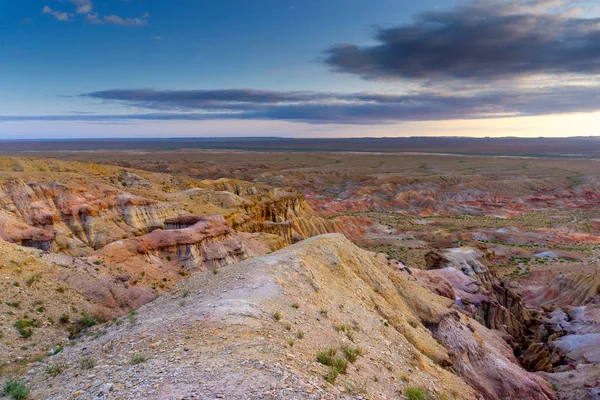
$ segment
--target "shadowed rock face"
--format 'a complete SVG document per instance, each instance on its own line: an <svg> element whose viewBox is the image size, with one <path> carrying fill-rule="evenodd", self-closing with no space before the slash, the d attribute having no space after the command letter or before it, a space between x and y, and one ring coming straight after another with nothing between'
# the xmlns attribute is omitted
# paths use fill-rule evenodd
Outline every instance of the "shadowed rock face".
<svg viewBox="0 0 600 400"><path fill-rule="evenodd" d="M527 342L527 328L533 324L533 316L529 310L525 308L521 296L513 289L506 287L503 281L499 278L493 265L494 254L480 243L477 247L465 247L448 249L441 252L433 251L425 255L428 270L415 273L425 285L434 291L456 301L457 305L474 318L487 327L509 334L514 342L515 348ZM445 288L449 286L452 290Z"/></svg>

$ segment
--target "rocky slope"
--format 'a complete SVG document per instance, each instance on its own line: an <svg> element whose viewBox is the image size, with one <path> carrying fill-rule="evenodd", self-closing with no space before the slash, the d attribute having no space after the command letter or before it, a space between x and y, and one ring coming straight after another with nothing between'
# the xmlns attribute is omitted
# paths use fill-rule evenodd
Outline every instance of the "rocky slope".
<svg viewBox="0 0 600 400"><path fill-rule="evenodd" d="M423 288L410 273L399 269L380 255L361 250L340 235L323 235L288 247L272 254L223 267L218 274L199 273L182 282L170 293L141 308L136 315L91 330L71 347L34 365L26 377L35 398L56 399L121 398L126 399L215 398L247 399L270 398L349 398L395 399L415 387L420 387L436 398L476 399L482 396L489 399L512 398L555 399L553 391L544 380L521 369L501 337L453 308L454 301L436 295ZM325 355L327 347L348 363L337 378Z"/></svg>

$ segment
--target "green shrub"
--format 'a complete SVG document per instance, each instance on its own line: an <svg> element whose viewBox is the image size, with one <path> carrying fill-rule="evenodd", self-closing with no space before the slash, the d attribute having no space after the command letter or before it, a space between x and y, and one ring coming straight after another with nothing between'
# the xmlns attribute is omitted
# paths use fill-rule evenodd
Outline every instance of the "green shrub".
<svg viewBox="0 0 600 400"><path fill-rule="evenodd" d="M95 359L94 359L90 357L80 360L80 367L83 369L92 369L95 367L96 363Z"/></svg>
<svg viewBox="0 0 600 400"><path fill-rule="evenodd" d="M26 280L26 285L29 287L33 285L33 283L37 282L39 281L41 277L41 273L36 273Z"/></svg>
<svg viewBox="0 0 600 400"><path fill-rule="evenodd" d="M331 365L332 361L332 360L336 355L337 351L334 347L330 347L318 353L317 354L316 360L320 363L324 365Z"/></svg>
<svg viewBox="0 0 600 400"><path fill-rule="evenodd" d="M54 377L58 375L63 372L66 368L66 364L56 363L58 364L53 364L49 365L46 369L46 373L51 376Z"/></svg>
<svg viewBox="0 0 600 400"><path fill-rule="evenodd" d="M341 346L342 351L347 360L351 363L353 363L357 360L358 356L362 355L363 354L363 350L359 347L353 348L345 344Z"/></svg>
<svg viewBox="0 0 600 400"><path fill-rule="evenodd" d="M82 328L82 329L91 327L97 324L96 320L93 317L83 313L82 316L77 322Z"/></svg>
<svg viewBox="0 0 600 400"><path fill-rule="evenodd" d="M138 354L134 354L129 361L129 364L132 365L137 365L147 361L149 358L150 357L145 354L141 353L136 353Z"/></svg>
<svg viewBox="0 0 600 400"><path fill-rule="evenodd" d="M408 400L431 400L431 397L429 396L424 388L417 386L410 386L405 389L405 393Z"/></svg>
<svg viewBox="0 0 600 400"><path fill-rule="evenodd" d="M127 316L128 321L130 325L134 325L137 321L137 311L133 310Z"/></svg>
<svg viewBox="0 0 600 400"><path fill-rule="evenodd" d="M22 319L24 320L17 320L14 325L17 330L22 338L28 338L32 336L33 332L33 330L29 327L32 327L36 325L35 321L26 319Z"/></svg>
<svg viewBox="0 0 600 400"><path fill-rule="evenodd" d="M326 381L333 385L335 382L339 374L339 373L335 368L331 367L329 367L327 372L325 376Z"/></svg>
<svg viewBox="0 0 600 400"><path fill-rule="evenodd" d="M12 397L15 400L24 400L28 398L30 393L30 390L24 382L17 380L9 380L5 383L2 394Z"/></svg>
<svg viewBox="0 0 600 400"><path fill-rule="evenodd" d="M339 373L345 373L347 369L348 361L344 358L336 355L338 350L333 347L330 347L318 353L316 359L319 363L333 368Z"/></svg>

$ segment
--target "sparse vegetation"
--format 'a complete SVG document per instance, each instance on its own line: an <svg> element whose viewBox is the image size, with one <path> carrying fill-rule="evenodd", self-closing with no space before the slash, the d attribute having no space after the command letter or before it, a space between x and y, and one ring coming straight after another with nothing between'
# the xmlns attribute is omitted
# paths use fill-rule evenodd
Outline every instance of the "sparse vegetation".
<svg viewBox="0 0 600 400"><path fill-rule="evenodd" d="M271 314L273 319L276 321L280 321L282 317L282 316L280 311L276 311Z"/></svg>
<svg viewBox="0 0 600 400"><path fill-rule="evenodd" d="M325 375L325 379L331 384L335 384L336 381L338 376L339 376L339 372L334 368L333 367L329 367Z"/></svg>
<svg viewBox="0 0 600 400"><path fill-rule="evenodd" d="M346 359L337 355L337 349L333 347L330 347L318 353L316 359L320 363L330 367L334 369L338 373L345 373L347 368L348 362Z"/></svg>
<svg viewBox="0 0 600 400"><path fill-rule="evenodd" d="M407 400L431 400L431 398L423 387L417 386L410 386L405 389L405 393Z"/></svg>
<svg viewBox="0 0 600 400"><path fill-rule="evenodd" d="M30 390L28 386L22 381L18 380L7 380L3 388L2 394L10 397L15 400L24 400L28 398L30 394Z"/></svg>
<svg viewBox="0 0 600 400"><path fill-rule="evenodd" d="M33 285L34 283L38 282L41 278L41 273L37 273L33 275L26 280L26 285L29 287Z"/></svg>
<svg viewBox="0 0 600 400"><path fill-rule="evenodd" d="M149 356L143 353L136 353L130 358L129 363L131 365L137 365L146 362L149 358Z"/></svg>
<svg viewBox="0 0 600 400"><path fill-rule="evenodd" d="M28 338L32 336L33 332L34 331L30 328L36 326L37 326L37 324L35 320L21 319L23 320L17 320L14 325L17 330L19 334L22 338Z"/></svg>
<svg viewBox="0 0 600 400"><path fill-rule="evenodd" d="M66 365L61 363L50 364L46 369L46 373L51 376L54 377L60 374L66 369Z"/></svg>
<svg viewBox="0 0 600 400"><path fill-rule="evenodd" d="M92 369L94 368L96 364L96 360L95 359L91 357L88 357L81 360L80 361L80 367L83 369L87 370Z"/></svg>
<svg viewBox="0 0 600 400"><path fill-rule="evenodd" d="M357 358L363 354L363 350L359 347L357 347L353 348L347 345L343 344L341 347L341 349L345 357L350 363L354 363L357 359Z"/></svg>
<svg viewBox="0 0 600 400"><path fill-rule="evenodd" d="M126 317L130 325L134 325L137 321L137 311L133 310L132 310Z"/></svg>

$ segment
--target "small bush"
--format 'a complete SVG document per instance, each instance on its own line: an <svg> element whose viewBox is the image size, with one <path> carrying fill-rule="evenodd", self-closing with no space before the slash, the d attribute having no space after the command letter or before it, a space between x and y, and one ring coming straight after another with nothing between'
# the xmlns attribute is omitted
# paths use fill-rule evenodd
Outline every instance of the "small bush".
<svg viewBox="0 0 600 400"><path fill-rule="evenodd" d="M337 351L334 347L330 347L318 353L317 354L316 360L320 363L324 365L331 365L332 361L332 360L336 355Z"/></svg>
<svg viewBox="0 0 600 400"><path fill-rule="evenodd" d="M19 302L6 302L6 306L7 304L8 306L14 308L18 308L16 309L20 308L21 303Z"/></svg>
<svg viewBox="0 0 600 400"><path fill-rule="evenodd" d="M299 339L303 339L304 337L304 332L300 330L299 330L296 335L297 338Z"/></svg>
<svg viewBox="0 0 600 400"><path fill-rule="evenodd" d="M333 364L331 366L336 369L339 373L346 373L348 362L346 359L338 356L337 356L332 359Z"/></svg>
<svg viewBox="0 0 600 400"><path fill-rule="evenodd" d="M146 362L149 358L146 354L140 353L136 353L138 354L134 354L129 361L129 364L132 365L137 365Z"/></svg>
<svg viewBox="0 0 600 400"><path fill-rule="evenodd" d="M431 397L429 396L424 388L417 386L406 387L405 392L406 396L408 400L431 400Z"/></svg>
<svg viewBox="0 0 600 400"><path fill-rule="evenodd" d="M66 368L65 364L56 363L58 364L53 364L48 366L46 369L46 373L51 376L54 377L58 375L63 372Z"/></svg>
<svg viewBox="0 0 600 400"><path fill-rule="evenodd" d="M35 321L24 319L22 320L17 320L14 325L17 330L22 338L28 338L32 336L33 332L33 331L30 327L36 326L35 325Z"/></svg>
<svg viewBox="0 0 600 400"><path fill-rule="evenodd" d="M345 373L347 369L348 361L344 358L336 355L338 350L333 347L330 347L325 350L318 353L316 358L319 363L329 366L335 369L339 373Z"/></svg>
<svg viewBox="0 0 600 400"><path fill-rule="evenodd" d="M127 316L128 321L130 325L134 325L137 321L137 311L133 310Z"/></svg>
<svg viewBox="0 0 600 400"><path fill-rule="evenodd" d="M363 350L359 347L353 348L345 344L341 346L341 348L343 353L346 358L350 363L354 363L357 359L357 358L363 354Z"/></svg>
<svg viewBox="0 0 600 400"><path fill-rule="evenodd" d="M280 312L281 311L276 311L272 313L272 316L274 320L279 321L281 320L282 316Z"/></svg>
<svg viewBox="0 0 600 400"><path fill-rule="evenodd" d="M90 357L89 357L81 360L80 361L80 367L87 370L92 369L95 367L96 363L95 359Z"/></svg>
<svg viewBox="0 0 600 400"><path fill-rule="evenodd" d="M59 318L59 322L63 324L68 323L70 322L70 318L69 315L63 313Z"/></svg>
<svg viewBox="0 0 600 400"><path fill-rule="evenodd" d="M297 309L299 308L299 304L297 303L292 303L291 306L292 308Z"/></svg>
<svg viewBox="0 0 600 400"><path fill-rule="evenodd" d="M15 400L24 400L28 398L30 393L30 390L24 382L17 380L7 380L2 392L3 394L11 397Z"/></svg>
<svg viewBox="0 0 600 400"><path fill-rule="evenodd" d="M331 367L329 367L327 372L325 376L326 381L333 385L335 382L339 374L339 373L335 368Z"/></svg>
<svg viewBox="0 0 600 400"><path fill-rule="evenodd" d="M37 282L39 281L41 277L41 273L37 273L28 278L25 284L29 287L33 285L33 283Z"/></svg>

